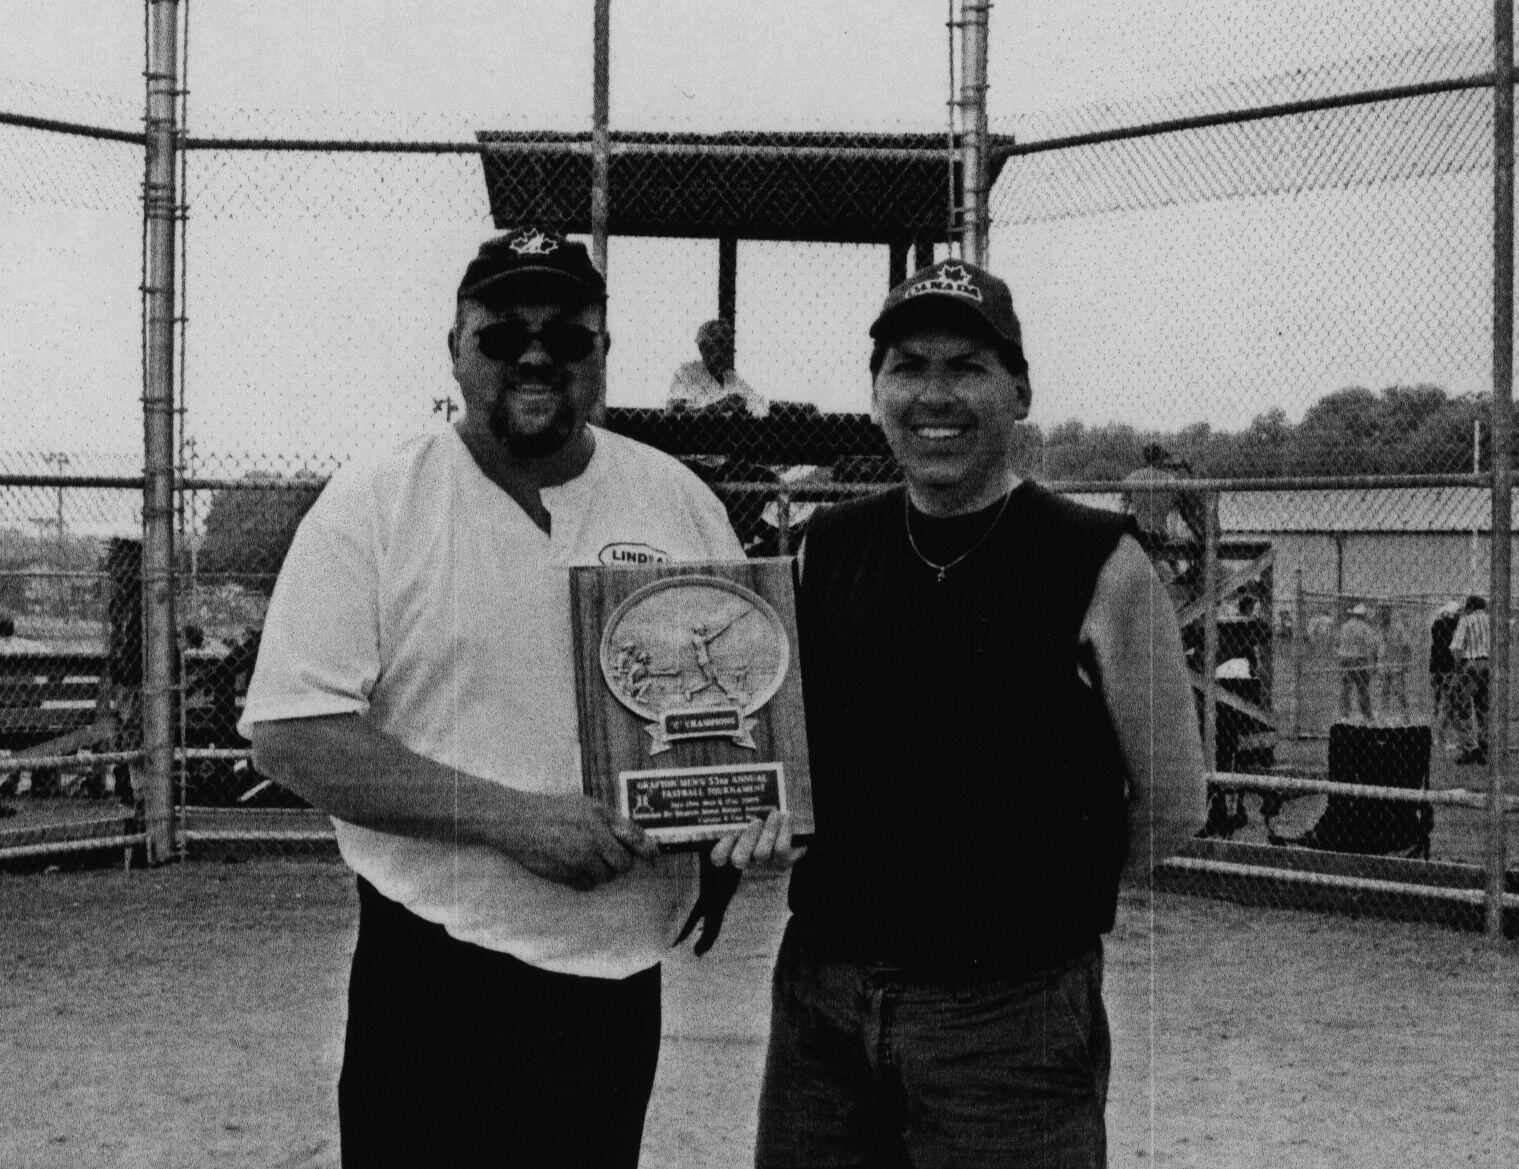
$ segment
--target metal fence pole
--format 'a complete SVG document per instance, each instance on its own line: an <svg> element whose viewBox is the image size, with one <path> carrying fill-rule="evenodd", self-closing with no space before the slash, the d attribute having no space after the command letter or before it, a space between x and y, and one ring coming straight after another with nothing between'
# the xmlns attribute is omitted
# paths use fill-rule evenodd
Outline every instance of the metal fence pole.
<svg viewBox="0 0 1519 1169"><path fill-rule="evenodd" d="M593 261L604 276L608 273L609 195L610 168L609 113L610 0L596 0L594 12L593 55L593 109L591 143L590 215ZM606 405L604 396L595 409L593 421L600 423L604 420Z"/></svg>
<svg viewBox="0 0 1519 1169"><path fill-rule="evenodd" d="M781 556L790 556L792 551L791 514L791 494L784 482L777 492L775 500L777 509L777 554Z"/></svg>
<svg viewBox="0 0 1519 1169"><path fill-rule="evenodd" d="M174 513L174 364L176 223L178 212L177 121L179 0L147 0L146 132L144 201L144 473L142 591L143 617L143 804L148 862L159 863L171 859L176 851L173 800L175 730Z"/></svg>
<svg viewBox="0 0 1519 1169"><path fill-rule="evenodd" d="M1296 739L1302 735L1301 713L1303 686L1303 645L1306 635L1306 626L1304 620L1304 598L1303 573L1301 567L1294 570L1293 635L1291 642L1292 681L1291 700L1291 738Z"/></svg>
<svg viewBox="0 0 1519 1169"><path fill-rule="evenodd" d="M1486 927L1489 937L1500 941L1503 935L1503 899L1506 864L1506 830L1502 800L1503 782L1508 769L1508 731L1510 664L1509 626L1512 548L1511 489L1514 275L1514 135L1513 0L1494 0L1494 207L1493 390L1490 455L1492 480L1491 619L1493 633L1490 659L1491 679L1489 743L1489 793L1487 823L1487 872Z"/></svg>
<svg viewBox="0 0 1519 1169"><path fill-rule="evenodd" d="M1218 625L1220 590L1218 493L1209 489L1204 496L1204 533L1203 585L1204 591L1202 674L1203 690L1203 743L1206 766L1209 771L1217 770L1217 662L1219 643Z"/></svg>
<svg viewBox="0 0 1519 1169"><path fill-rule="evenodd" d="M590 211L593 261L606 274L609 206L609 104L610 0L596 0L594 15L593 50L593 113L592 117Z"/></svg>
<svg viewBox="0 0 1519 1169"><path fill-rule="evenodd" d="M987 189L987 146L988 136L987 103L988 34L990 0L961 0L959 18L953 24L951 35L958 30L960 49L959 87L951 100L954 141L959 163L959 187L953 225L959 236L961 257L977 264L986 264L989 227Z"/></svg>

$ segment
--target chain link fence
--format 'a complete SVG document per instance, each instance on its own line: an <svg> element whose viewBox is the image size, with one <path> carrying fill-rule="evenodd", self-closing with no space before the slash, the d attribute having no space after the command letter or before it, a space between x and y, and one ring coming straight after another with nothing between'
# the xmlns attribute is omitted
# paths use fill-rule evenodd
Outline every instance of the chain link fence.
<svg viewBox="0 0 1519 1169"><path fill-rule="evenodd" d="M112 459L56 451L43 454L0 453L0 838L6 855L31 866L122 858L141 840L135 821L132 768L140 741L135 697L140 683L140 554L137 540L100 534L133 529L142 492L123 485Z"/></svg>
<svg viewBox="0 0 1519 1169"><path fill-rule="evenodd" d="M1202 838L1169 875L1177 886L1291 904L1340 897L1359 907L1463 924L1479 916L1487 840L1477 680L1430 666L1436 619L1487 589L1491 528L1482 476L1491 468L1492 52L1482 30L1438 5L1394 18L1403 27L1375 52L1142 98L992 116L991 266L1010 277L1024 322L1037 404L1016 453L1019 470L1107 507L1132 509L1173 590L1217 772ZM185 138L177 580L180 651L176 836L185 852L326 848L324 823L253 769L235 727L268 595L295 526L333 470L361 453L458 416L446 345L459 273L481 238L522 218L589 231L590 136L502 123L435 140L364 141L261 137L251 115L243 137ZM893 279L948 251L949 169L944 135L920 124L880 133L676 131L612 134L608 425L680 456L717 489L751 555L793 553L817 504L897 481L897 471L869 413L868 325ZM117 801L108 818L131 837L131 698L105 683L125 617L111 612L113 558L140 530L140 457L14 452L0 468L0 609L14 625L0 700L28 731L5 740L0 798L32 832ZM55 403L89 427L138 434L142 140L70 131L23 116L0 127L0 190L32 223L4 291L34 315L52 314L84 362L76 396ZM6 409L23 411L26 376L52 360L58 337L17 340ZM92 753L73 766L23 767L14 757L38 746ZM112 708L113 735L71 741ZM30 841L15 828L0 853L27 860Z"/></svg>

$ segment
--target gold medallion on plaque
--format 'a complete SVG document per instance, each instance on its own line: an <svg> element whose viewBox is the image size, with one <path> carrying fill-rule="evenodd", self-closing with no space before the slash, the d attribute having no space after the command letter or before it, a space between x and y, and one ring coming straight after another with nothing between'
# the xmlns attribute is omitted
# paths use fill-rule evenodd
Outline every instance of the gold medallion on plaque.
<svg viewBox="0 0 1519 1169"><path fill-rule="evenodd" d="M616 608L605 625L600 643L600 668L607 685L620 703L648 724L649 755L661 754L681 740L723 738L742 748L755 749L752 718L780 689L791 663L790 643L780 616L762 596L740 583L714 576L687 575L657 580L635 591Z"/></svg>

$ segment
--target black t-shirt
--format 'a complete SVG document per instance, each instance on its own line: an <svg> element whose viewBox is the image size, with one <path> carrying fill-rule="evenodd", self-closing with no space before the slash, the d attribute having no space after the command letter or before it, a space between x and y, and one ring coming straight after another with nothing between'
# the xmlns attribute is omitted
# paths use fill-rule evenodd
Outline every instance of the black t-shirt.
<svg viewBox="0 0 1519 1169"><path fill-rule="evenodd" d="M1095 686L1095 663L1083 661L1078 635L1100 571L1128 524L1125 518L1072 503L1026 481L1007 502L968 516L937 519L913 512L912 535L922 556L946 568L942 576L914 553L907 539L908 512L902 488L819 512L810 525L799 609L818 835L792 877L791 904L800 929L842 955L964 975L1039 968L1089 948L1112 923L1126 840L1125 775L1114 732Z"/></svg>

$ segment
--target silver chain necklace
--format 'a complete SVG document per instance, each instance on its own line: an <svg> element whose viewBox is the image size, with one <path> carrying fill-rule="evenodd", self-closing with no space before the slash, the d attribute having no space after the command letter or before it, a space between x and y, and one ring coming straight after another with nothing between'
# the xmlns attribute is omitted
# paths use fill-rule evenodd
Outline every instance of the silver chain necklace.
<svg viewBox="0 0 1519 1169"><path fill-rule="evenodd" d="M1012 491L1008 491L992 520L980 537L958 556L943 564L936 563L923 554L915 541L911 528L911 507L909 494L904 489L904 525L909 546L912 551L923 564L936 573L936 583L943 583L948 570L962 562L980 547L989 537L997 526L1011 499Z"/></svg>

